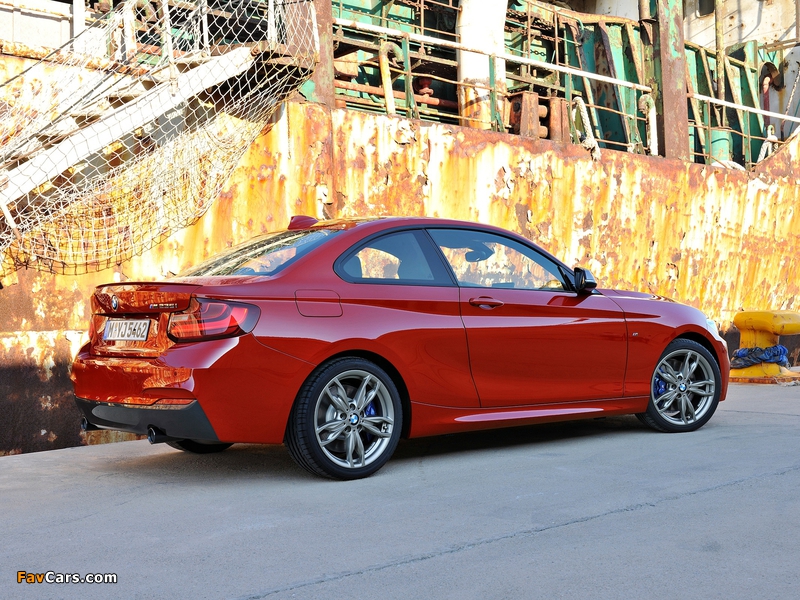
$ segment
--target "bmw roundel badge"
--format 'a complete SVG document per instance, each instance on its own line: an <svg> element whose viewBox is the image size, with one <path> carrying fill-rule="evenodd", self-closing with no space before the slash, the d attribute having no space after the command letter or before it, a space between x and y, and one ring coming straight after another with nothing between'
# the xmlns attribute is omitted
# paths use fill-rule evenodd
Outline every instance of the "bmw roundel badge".
<svg viewBox="0 0 800 600"><path fill-rule="evenodd" d="M111 299L111 306L114 311L116 311L117 310L119 305L118 299L114 294Z"/></svg>

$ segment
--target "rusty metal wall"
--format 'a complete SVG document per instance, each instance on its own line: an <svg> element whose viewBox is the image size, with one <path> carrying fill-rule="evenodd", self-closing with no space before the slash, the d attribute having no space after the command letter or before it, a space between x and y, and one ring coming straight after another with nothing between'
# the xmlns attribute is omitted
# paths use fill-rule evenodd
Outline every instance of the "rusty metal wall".
<svg viewBox="0 0 800 600"><path fill-rule="evenodd" d="M799 179L790 166L797 163L800 140L794 138L783 151L763 163L756 174L607 150L596 163L581 146L378 116L335 110L332 115L334 142L334 184L338 198L337 209L344 214L423 214L490 222L522 233L572 265L586 264L605 286L637 289L667 295L699 307L727 328L741 307L800 310L797 273L800 266L800 213L794 209L800 199Z"/></svg>
<svg viewBox="0 0 800 600"><path fill-rule="evenodd" d="M581 146L325 107L318 104L291 102L275 117L273 127L258 140L238 168L227 190L196 225L177 233L151 251L115 269L77 277L57 276L22 270L0 290L0 454L39 450L120 439L114 434L92 433L88 439L77 432L78 412L72 407L68 368L88 321L89 299L93 286L106 281L152 279L175 273L225 247L263 231L283 228L292 214L324 216L379 215L427 215L489 222L522 233L572 265L588 265L603 286L638 289L666 295L701 308L727 329L735 313L743 308L800 310L800 291L796 274L800 271L800 177L794 167L800 158L800 139L795 138L753 174L607 150L596 163Z"/></svg>
<svg viewBox="0 0 800 600"><path fill-rule="evenodd" d="M0 292L0 455L60 448L90 443L100 443L134 438L127 434L104 432L80 433L78 426L79 414L73 403L69 370L72 358L84 341L90 313L89 300L95 286L109 281L150 280L176 273L220 250L262 232L284 228L292 214L313 213L324 204L330 170L330 132L328 127L319 127L300 106L276 114L270 134L258 139L238 167L228 187L203 218L192 227L178 232L144 255L112 269L80 276L57 276L24 269L2 281Z"/></svg>

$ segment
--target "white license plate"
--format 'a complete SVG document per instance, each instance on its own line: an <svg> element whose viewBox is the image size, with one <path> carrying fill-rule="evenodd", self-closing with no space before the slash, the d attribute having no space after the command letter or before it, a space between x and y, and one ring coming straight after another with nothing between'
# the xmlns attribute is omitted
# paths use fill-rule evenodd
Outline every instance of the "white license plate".
<svg viewBox="0 0 800 600"><path fill-rule="evenodd" d="M148 334L150 323L150 319L139 320L117 319L109 319L106 323L104 330L103 339L110 341L146 341Z"/></svg>

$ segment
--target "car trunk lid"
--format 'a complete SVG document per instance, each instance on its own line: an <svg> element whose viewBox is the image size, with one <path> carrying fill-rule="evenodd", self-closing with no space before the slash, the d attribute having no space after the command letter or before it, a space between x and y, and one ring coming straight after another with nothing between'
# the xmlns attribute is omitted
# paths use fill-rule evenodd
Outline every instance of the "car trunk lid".
<svg viewBox="0 0 800 600"><path fill-rule="evenodd" d="M175 343L167 337L167 328L171 313L185 310L189 307L193 293L200 285L187 283L124 283L98 286L92 298L91 353L97 355L152 357L157 356Z"/></svg>

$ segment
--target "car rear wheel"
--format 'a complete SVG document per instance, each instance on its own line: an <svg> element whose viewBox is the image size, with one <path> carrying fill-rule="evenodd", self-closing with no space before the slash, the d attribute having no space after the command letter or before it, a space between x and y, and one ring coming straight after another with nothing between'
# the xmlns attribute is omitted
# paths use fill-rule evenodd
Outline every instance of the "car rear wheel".
<svg viewBox="0 0 800 600"><path fill-rule="evenodd" d="M385 371L375 364L364 359L352 357L333 360L313 373L302 387L292 411L287 428L286 443L290 453L298 464L314 474L345 480L367 477L382 467L392 455L398 443L402 426L402 407L395 384Z"/></svg>
<svg viewBox="0 0 800 600"><path fill-rule="evenodd" d="M180 450L193 453L201 454L222 452L231 446L231 443L206 443L184 438L183 440L174 440L165 442L171 447Z"/></svg>
<svg viewBox="0 0 800 600"><path fill-rule="evenodd" d="M650 390L650 400L646 412L636 415L642 422L654 429L666 432L684 432L696 430L704 425L712 416L718 405L721 389L721 376L718 364L708 350L698 343L688 339L677 339L670 343L662 355L652 375Z"/></svg>

